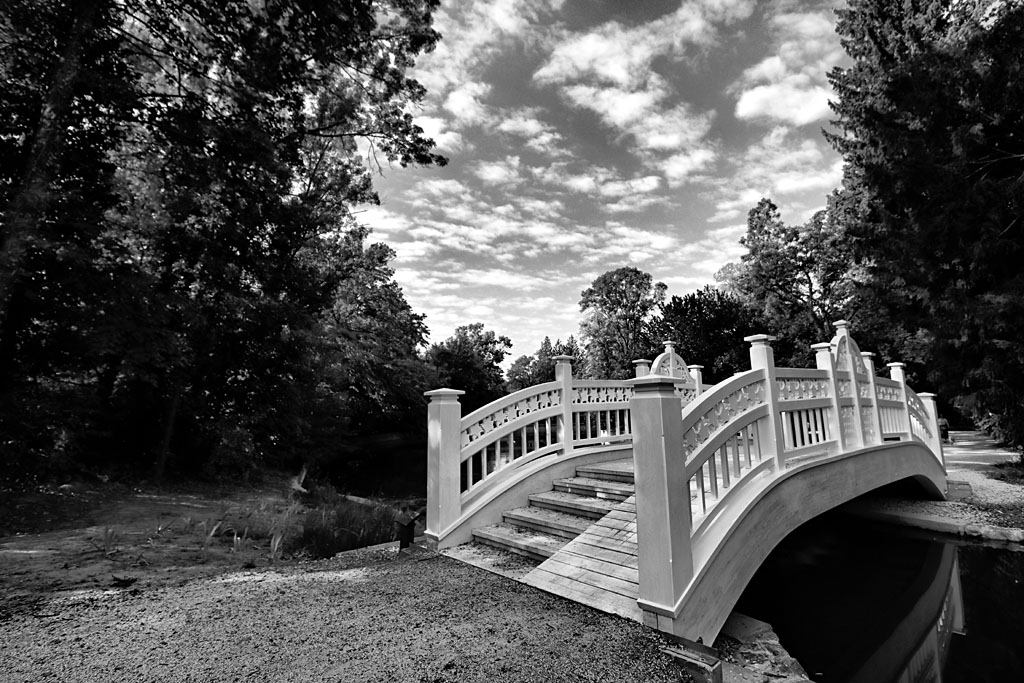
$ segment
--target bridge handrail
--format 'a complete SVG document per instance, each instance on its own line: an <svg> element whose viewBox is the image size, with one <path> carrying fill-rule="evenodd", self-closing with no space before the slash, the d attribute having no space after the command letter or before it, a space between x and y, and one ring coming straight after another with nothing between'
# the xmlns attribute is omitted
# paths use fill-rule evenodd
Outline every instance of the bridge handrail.
<svg viewBox="0 0 1024 683"><path fill-rule="evenodd" d="M460 427L460 442L463 449L486 437L499 433L502 428L517 419L550 408L559 408L563 400L561 383L553 381L528 387L508 395L488 404L461 418Z"/></svg>
<svg viewBox="0 0 1024 683"><path fill-rule="evenodd" d="M766 403L765 393L767 388L765 371L758 369L753 369L733 376L717 385L683 408L682 413L682 427L683 431L682 454L690 467L694 460L694 454L708 441L712 441L712 447L706 450L713 450L714 436L735 419L758 406Z"/></svg>
<svg viewBox="0 0 1024 683"><path fill-rule="evenodd" d="M727 500L735 498L763 473L784 477L786 469L807 467L812 463L882 446L886 441L918 441L943 463L933 395L917 395L907 387L902 364L890 364L890 379L876 377L873 354L861 352L847 330L847 323L839 321L835 338L814 346L817 368L776 368L769 335L748 336L752 370L738 374L708 390L683 409L680 422L670 420L678 400L669 379L634 379L633 420L640 426L632 439L637 483L637 533L648 541L639 545L639 604L646 618L676 620L680 601L696 572L694 538L713 536L718 520L730 520ZM699 552L711 552L703 545Z"/></svg>

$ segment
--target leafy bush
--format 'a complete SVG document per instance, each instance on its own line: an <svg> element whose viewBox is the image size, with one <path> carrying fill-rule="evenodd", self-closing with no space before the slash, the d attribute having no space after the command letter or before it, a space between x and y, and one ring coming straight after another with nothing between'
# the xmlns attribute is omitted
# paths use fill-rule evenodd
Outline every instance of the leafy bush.
<svg viewBox="0 0 1024 683"><path fill-rule="evenodd" d="M396 540L395 526L396 510L382 505L367 505L340 498L333 505L310 511L307 515L301 533L295 541L295 552L304 552L317 559L331 557L339 552Z"/></svg>

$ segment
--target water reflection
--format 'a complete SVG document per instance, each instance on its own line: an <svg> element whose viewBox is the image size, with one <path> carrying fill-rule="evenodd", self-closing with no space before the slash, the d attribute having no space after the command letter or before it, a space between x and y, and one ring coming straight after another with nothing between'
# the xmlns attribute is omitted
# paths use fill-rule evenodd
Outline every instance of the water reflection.
<svg viewBox="0 0 1024 683"><path fill-rule="evenodd" d="M801 662L814 680L827 683L884 683L1024 680L1024 669L1016 653L1024 646L1021 609L1024 605L1024 589L1018 569L1024 571L1024 553L964 547L961 555L957 545L921 535L909 535L898 527L871 524L838 515L827 515L799 528L778 547L755 577L737 606L737 610L771 623L787 650ZM989 625L994 616L975 610L981 629L980 638L965 637L974 615L969 605L973 593L986 611L1005 609L1006 617L995 617L996 629ZM993 562L1004 571L1006 582L992 582L984 567L993 565L992 552L1017 557ZM997 590L1002 606L989 605L983 594ZM966 595L961 578L961 560L968 560ZM1006 647L996 646L993 654L992 639L1005 639ZM987 581L988 585L970 585L971 580Z"/></svg>
<svg viewBox="0 0 1024 683"><path fill-rule="evenodd" d="M906 614L892 629L885 640L848 679L852 683L873 683L881 681L894 681L900 683L942 682L953 634L964 634L964 612L956 547L950 544L934 544L917 580L894 609L896 613L906 610Z"/></svg>

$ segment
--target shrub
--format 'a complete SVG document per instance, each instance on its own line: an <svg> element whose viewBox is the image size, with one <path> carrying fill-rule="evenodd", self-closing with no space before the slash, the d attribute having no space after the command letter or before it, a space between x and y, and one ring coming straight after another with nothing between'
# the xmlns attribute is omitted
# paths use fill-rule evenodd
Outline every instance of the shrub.
<svg viewBox="0 0 1024 683"><path fill-rule="evenodd" d="M331 557L339 552L392 541L396 538L395 528L396 510L382 505L367 505L340 498L333 505L310 511L307 515L301 533L295 541L296 552L304 552L317 559Z"/></svg>

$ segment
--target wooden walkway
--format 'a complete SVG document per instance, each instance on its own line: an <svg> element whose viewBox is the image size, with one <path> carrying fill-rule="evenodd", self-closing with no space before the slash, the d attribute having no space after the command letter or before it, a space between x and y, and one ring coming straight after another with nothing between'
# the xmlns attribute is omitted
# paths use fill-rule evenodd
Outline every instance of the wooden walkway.
<svg viewBox="0 0 1024 683"><path fill-rule="evenodd" d="M616 505L613 509L525 576L523 582L541 589L604 611L642 622L642 612L637 604L638 593L638 556L636 504L634 495ZM696 491L691 489L691 518L695 523L705 515L705 504L709 512L715 504L709 471L704 470L705 498L703 504ZM617 471L632 480L633 462L631 458L600 465L602 471ZM714 476L719 486L723 485L721 469Z"/></svg>
<svg viewBox="0 0 1024 683"><path fill-rule="evenodd" d="M524 583L610 613L638 621L642 621L642 613L636 602L638 594L638 555L635 495L624 501L532 571L523 579Z"/></svg>

